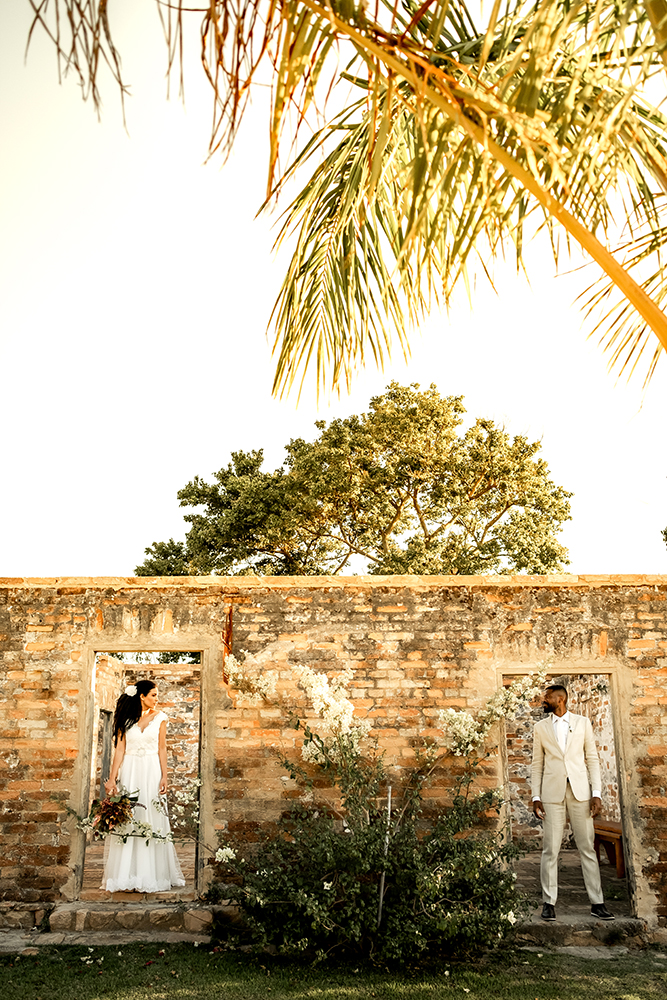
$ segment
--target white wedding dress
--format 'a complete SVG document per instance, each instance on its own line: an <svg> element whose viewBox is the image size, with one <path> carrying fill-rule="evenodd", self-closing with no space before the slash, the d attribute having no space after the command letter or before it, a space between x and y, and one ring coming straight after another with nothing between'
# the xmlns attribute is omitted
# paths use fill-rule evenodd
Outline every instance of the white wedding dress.
<svg viewBox="0 0 667 1000"><path fill-rule="evenodd" d="M102 887L110 892L135 890L152 893L166 891L174 887L184 886L185 882L173 843L149 840L136 836L129 836L124 844L121 836L111 834L106 838L105 867ZM170 833L170 826L164 803L164 812L154 806L152 801L158 799L161 776L158 748L160 724L168 719L164 712L158 712L142 732L137 723L125 731L126 748L117 783L131 793L139 791L138 803L134 808L135 819L140 823L145 823L162 835Z"/></svg>

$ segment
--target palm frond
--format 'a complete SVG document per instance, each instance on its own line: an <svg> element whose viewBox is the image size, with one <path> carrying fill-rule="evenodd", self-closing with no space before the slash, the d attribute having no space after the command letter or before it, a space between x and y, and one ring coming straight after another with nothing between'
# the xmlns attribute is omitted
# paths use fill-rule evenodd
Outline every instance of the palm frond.
<svg viewBox="0 0 667 1000"><path fill-rule="evenodd" d="M275 389L286 392L300 373L301 383L315 343L329 347L317 352L316 379L319 388L324 387L326 357L334 384L342 371L348 376L364 359L363 346L367 338L375 357L388 342L392 325L404 350L409 340L409 327L440 295L446 300L459 279L464 279L471 252L493 256L512 242L520 259L526 217L539 206L548 226L557 218L634 302L628 314L651 319L667 341L663 314L594 236L599 231L604 239L613 223L612 202L621 187L630 191L634 214L641 225L657 225L656 181L665 183L665 119L641 99L633 86L623 86L589 53L585 68L561 45L559 62L540 85L540 101L526 113L498 103L495 91L485 83L481 91L469 73L431 75L425 84L390 58L384 93L378 94L384 78L377 73L364 84L373 101L371 111L358 102L359 119L346 136L311 179L289 211L285 229L300 227L301 236L274 315L278 358ZM358 256L373 248L373 272L381 294L367 297L372 311L326 308L345 269L345 257L332 235L336 231L356 235ZM320 299L320 310L302 310L297 287L311 291L325 282L331 294ZM292 170L301 170L312 153L333 139L341 126L337 123L317 135ZM495 79L506 81L505 62L515 62L515 52L491 51ZM635 18L632 50L636 55L649 45L639 20ZM450 68L458 61L453 30L448 37ZM390 316L388 290L396 288L402 308L393 297ZM367 217L382 219L379 229L368 228ZM320 239L327 239L327 255L320 253ZM366 292L358 286L358 303ZM581 46L578 33L571 47ZM394 75L404 80L394 88ZM371 314L379 304L383 315ZM610 51L607 33L603 51ZM553 35L553 19L546 21Z"/></svg>
<svg viewBox="0 0 667 1000"><path fill-rule="evenodd" d="M658 277L638 282L609 250L620 205L628 203L629 239L662 232L660 192L667 190L667 119L643 95L656 74L664 75L667 23L665 0L538 0L495 0L486 24L479 29L464 0L377 0L373 10L354 0L211 0L203 12L202 57L217 103L210 149L228 150L240 125L252 85L259 79L272 81L268 186L275 194L324 147L326 156L288 212L280 238L296 233L296 249L273 315L277 354L276 391L286 391L312 367L319 387L348 379L369 354L380 365L390 350L393 332L407 351L410 327L435 300L446 299L465 276L472 252L490 272L494 256L511 245L524 267L524 227L530 216L552 231L558 223L599 265L624 301L605 342L621 358L635 358L637 347L629 331L649 330L667 347L667 329ZM74 68L96 101L99 60L105 57L120 84L120 63L109 32L105 0L32 0L36 21L49 29L66 68ZM287 143L290 150L312 106L342 76L362 81L365 95L312 140L280 171L280 149ZM175 0L165 21L170 66L180 45L185 2ZM62 42L59 12L66 12L71 42ZM344 75L339 72L338 59L348 63Z"/></svg>
<svg viewBox="0 0 667 1000"><path fill-rule="evenodd" d="M597 317L589 336L598 336L599 342L608 354L610 371L615 371L620 375L632 376L641 364L644 370L644 386L648 384L664 348L660 342L656 343L648 326L618 293L615 285L603 276L586 289L579 298L588 316ZM622 244L617 251L627 270L636 275L636 279L648 295L661 307L667 303L667 273L664 266L664 259L667 246L667 223L652 228L645 225L643 233L634 232L633 239ZM630 210L627 218L633 218Z"/></svg>
<svg viewBox="0 0 667 1000"><path fill-rule="evenodd" d="M28 0L34 15L28 38L28 49L36 27L40 26L54 44L56 50L59 80L71 73L77 77L84 99L90 98L99 114L101 99L98 83L100 69L106 65L119 89L122 105L128 90L122 79L120 55L113 41L109 21L107 0Z"/></svg>

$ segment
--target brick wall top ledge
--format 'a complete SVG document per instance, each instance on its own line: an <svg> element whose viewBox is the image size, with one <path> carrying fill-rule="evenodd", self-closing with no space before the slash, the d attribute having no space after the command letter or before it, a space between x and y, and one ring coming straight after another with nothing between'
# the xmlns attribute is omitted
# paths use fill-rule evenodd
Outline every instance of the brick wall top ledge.
<svg viewBox="0 0 667 1000"><path fill-rule="evenodd" d="M192 589L226 593L244 591L260 588L275 590L302 588L312 589L353 587L361 589L394 588L428 589L442 587L481 588L564 588L643 587L650 586L667 588L667 574L554 574L550 575L529 575L467 576L459 575L437 576L398 575L320 576L253 576L233 577L211 576L181 577L88 577L0 578L0 589L46 589L127 590Z"/></svg>

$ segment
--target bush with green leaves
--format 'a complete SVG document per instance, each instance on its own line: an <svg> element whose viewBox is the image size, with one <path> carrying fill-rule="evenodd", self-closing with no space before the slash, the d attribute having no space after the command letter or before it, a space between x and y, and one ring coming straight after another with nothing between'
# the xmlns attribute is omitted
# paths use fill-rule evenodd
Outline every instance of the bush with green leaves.
<svg viewBox="0 0 667 1000"><path fill-rule="evenodd" d="M380 962L405 963L427 955L472 953L498 943L510 932L523 908L510 861L518 852L497 826L500 797L495 790L475 791L476 779L492 751L485 746L491 722L533 695L534 679L520 681L491 700L476 721L467 713L442 714L440 723L449 736L447 748L433 744L417 748L415 767L400 772L387 766L383 755L368 745L368 725L354 717L345 689L349 671L330 684L327 676L301 667L300 680L322 721L318 732L295 716L291 722L304 735L300 762L278 754L289 775L302 787L303 795L272 829L253 844L226 844L217 853L221 878L213 894L237 903L257 944L274 946L282 953L306 952L321 958L335 954L352 954ZM448 806L428 810L423 792L435 773L456 772ZM318 789L334 791L335 797L314 798Z"/></svg>

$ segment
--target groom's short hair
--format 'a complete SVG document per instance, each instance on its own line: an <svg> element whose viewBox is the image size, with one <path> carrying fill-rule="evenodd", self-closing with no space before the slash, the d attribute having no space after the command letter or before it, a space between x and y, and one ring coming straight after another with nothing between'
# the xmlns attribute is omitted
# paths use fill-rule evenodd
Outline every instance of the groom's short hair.
<svg viewBox="0 0 667 1000"><path fill-rule="evenodd" d="M547 686L546 690L561 694L564 696L566 702L568 698L568 693L566 688L562 685L558 684Z"/></svg>

